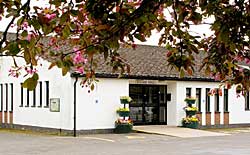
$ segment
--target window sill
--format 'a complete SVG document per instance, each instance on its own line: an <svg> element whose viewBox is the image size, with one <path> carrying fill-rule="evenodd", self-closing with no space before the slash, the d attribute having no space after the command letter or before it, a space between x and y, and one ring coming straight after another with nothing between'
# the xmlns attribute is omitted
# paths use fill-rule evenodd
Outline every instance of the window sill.
<svg viewBox="0 0 250 155"><path fill-rule="evenodd" d="M229 113L229 111L224 111L224 113Z"/></svg>
<svg viewBox="0 0 250 155"><path fill-rule="evenodd" d="M28 106L23 106L26 107L30 107Z"/></svg>
<svg viewBox="0 0 250 155"><path fill-rule="evenodd" d="M30 107L35 108L37 106L32 106Z"/></svg>
<svg viewBox="0 0 250 155"><path fill-rule="evenodd" d="M49 106L44 106L44 108L49 108Z"/></svg>
<svg viewBox="0 0 250 155"><path fill-rule="evenodd" d="M211 114L211 112L206 112L206 114Z"/></svg>
<svg viewBox="0 0 250 155"><path fill-rule="evenodd" d="M42 108L42 106L37 106L37 108Z"/></svg>
<svg viewBox="0 0 250 155"><path fill-rule="evenodd" d="M250 111L250 109L245 109L245 111Z"/></svg>
<svg viewBox="0 0 250 155"><path fill-rule="evenodd" d="M219 111L215 111L215 114L219 114L220 112Z"/></svg>

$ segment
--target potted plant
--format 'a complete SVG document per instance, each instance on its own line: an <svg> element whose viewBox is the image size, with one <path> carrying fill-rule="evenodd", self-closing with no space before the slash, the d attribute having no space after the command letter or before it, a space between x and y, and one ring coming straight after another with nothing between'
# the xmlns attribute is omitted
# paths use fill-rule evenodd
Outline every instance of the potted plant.
<svg viewBox="0 0 250 155"><path fill-rule="evenodd" d="M198 108L196 107L187 107L183 108L185 109L187 116L191 116L195 115L198 110Z"/></svg>
<svg viewBox="0 0 250 155"><path fill-rule="evenodd" d="M133 125L132 120L128 119L129 120L119 119L115 122L115 127L114 132L117 133L128 133L132 131Z"/></svg>
<svg viewBox="0 0 250 155"><path fill-rule="evenodd" d="M192 97L187 97L187 99L186 97L184 101L188 104L194 104L196 100L196 98Z"/></svg>
<svg viewBox="0 0 250 155"><path fill-rule="evenodd" d="M128 117L130 113L130 112L129 108L121 108L117 109L117 114L118 112L119 116L124 117Z"/></svg>
<svg viewBox="0 0 250 155"><path fill-rule="evenodd" d="M182 119L182 123L183 127L191 128L195 129L198 128L198 123L199 121L197 117L193 116L194 117L187 117Z"/></svg>
<svg viewBox="0 0 250 155"><path fill-rule="evenodd" d="M126 104L131 102L132 101L131 97L127 96L122 96L120 97L120 101L122 104Z"/></svg>

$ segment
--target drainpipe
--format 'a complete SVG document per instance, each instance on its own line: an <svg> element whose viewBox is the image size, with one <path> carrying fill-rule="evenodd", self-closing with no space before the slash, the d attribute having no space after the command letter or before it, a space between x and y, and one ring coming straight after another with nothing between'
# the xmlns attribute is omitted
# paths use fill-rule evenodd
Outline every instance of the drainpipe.
<svg viewBox="0 0 250 155"><path fill-rule="evenodd" d="M78 79L78 77L76 77L74 84L74 104L73 102L74 106L74 118L73 116L74 122L74 126L73 133L75 138L76 136L76 86Z"/></svg>

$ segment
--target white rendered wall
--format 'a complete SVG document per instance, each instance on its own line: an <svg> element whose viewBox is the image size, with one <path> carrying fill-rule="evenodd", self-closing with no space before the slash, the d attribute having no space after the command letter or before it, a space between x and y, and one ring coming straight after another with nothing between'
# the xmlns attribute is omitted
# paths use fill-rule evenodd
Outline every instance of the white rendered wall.
<svg viewBox="0 0 250 155"><path fill-rule="evenodd" d="M206 120L205 101L205 89L208 88L218 88L219 84L220 83L210 82L199 82L183 81L179 81L181 82L177 82L177 97L177 119L178 125L181 125L181 119L185 116L185 112L183 108L186 104L184 100L186 96L186 88L191 88L191 96L196 96L196 88L202 88L201 97L202 106L201 104L202 120L202 125L205 125ZM235 87L232 87L229 91L228 98L229 104L228 102L229 118L229 124L239 124L250 123L250 111L246 111L245 108L245 100L243 96L241 94L241 96L237 98ZM220 124L223 124L224 118L224 91L222 96L219 96L219 101L220 105L219 109L220 113ZM214 113L215 109L214 100L215 96L210 96L210 101L211 121L211 125L214 125Z"/></svg>
<svg viewBox="0 0 250 155"><path fill-rule="evenodd" d="M176 82L168 82L167 87L167 91L168 95L170 92L171 96L171 101L168 101L167 104L167 125L173 126L177 126L177 114L176 116L177 110L177 99Z"/></svg>
<svg viewBox="0 0 250 155"><path fill-rule="evenodd" d="M184 101L186 97L186 88L191 88L191 95L192 97L196 97L196 88L201 88L201 103L202 121L202 125L205 125L206 122L205 117L206 112L205 111L205 89L207 88L214 89L212 88L217 88L219 87L219 83L211 82L201 82L183 81L178 81L177 84L177 107L177 125L179 126L181 125L181 121L185 116L186 115L184 110L183 109L186 105L186 103ZM214 125L214 96L211 96L210 98L210 102L211 120L211 124ZM220 96L220 104L221 120L221 124L223 121L223 96ZM195 104L194 106L196 106Z"/></svg>
<svg viewBox="0 0 250 155"><path fill-rule="evenodd" d="M0 83L13 83L14 90L13 94L14 94L13 122L15 124L35 126L51 128L66 129L72 129L73 127L72 115L73 99L72 101L73 95L73 86L70 80L71 80L69 74L63 77L60 70L55 67L48 71L49 63L44 61L40 61L42 66L37 67L39 75L39 81L43 81L43 103L42 107L37 107L39 104L39 90L37 86L36 92L37 90L36 102L36 107L30 107L33 103L32 97L34 96L30 91L30 103L29 107L25 107L26 103L26 89L24 89L24 106L20 108L21 100L20 102L21 96L21 90L20 83L24 81L24 77L15 78L8 75L8 71L13 63L12 58L6 58L1 60ZM49 81L49 98L60 98L60 112L50 112L50 108L45 108L45 81ZM23 60L18 60L17 63L20 64L24 64ZM10 101L9 106L10 108Z"/></svg>
<svg viewBox="0 0 250 155"><path fill-rule="evenodd" d="M241 96L237 98L236 95L235 87L236 86L232 87L231 91L229 91L229 112L230 110L229 117L229 123L232 124L243 124L245 123L249 124L250 122L250 113L249 109L247 112L245 109L245 100L244 96L240 95Z"/></svg>
<svg viewBox="0 0 250 155"><path fill-rule="evenodd" d="M100 81L96 84L94 91L88 93L88 88L79 86L79 81L77 87L77 102L76 100L77 108L77 130L100 129L109 129L114 128L115 122L117 120L118 116L116 112L117 109L123 105L120 102L120 96L129 96L129 80L112 78L113 79L107 79L99 78ZM72 79L72 83L75 81Z"/></svg>

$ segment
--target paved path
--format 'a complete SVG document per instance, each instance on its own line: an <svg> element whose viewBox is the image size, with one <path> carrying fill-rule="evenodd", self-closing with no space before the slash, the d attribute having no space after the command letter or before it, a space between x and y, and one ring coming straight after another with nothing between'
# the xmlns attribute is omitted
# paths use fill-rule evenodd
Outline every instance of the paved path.
<svg viewBox="0 0 250 155"><path fill-rule="evenodd" d="M80 136L76 138L72 137L63 137L51 136L33 135L3 132L0 131L0 155L250 155L250 133L244 133L229 135L230 136L210 137L186 138L171 137L161 135L137 133L125 134L108 134L90 135Z"/></svg>
<svg viewBox="0 0 250 155"><path fill-rule="evenodd" d="M134 126L134 130L139 132L148 133L164 135L178 137L184 138L197 137L202 137L219 136L225 136L230 134L215 132L201 130L193 129L178 127L174 127L163 125L152 125L150 126Z"/></svg>

